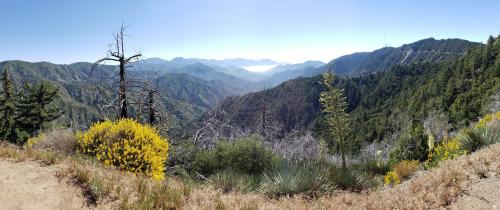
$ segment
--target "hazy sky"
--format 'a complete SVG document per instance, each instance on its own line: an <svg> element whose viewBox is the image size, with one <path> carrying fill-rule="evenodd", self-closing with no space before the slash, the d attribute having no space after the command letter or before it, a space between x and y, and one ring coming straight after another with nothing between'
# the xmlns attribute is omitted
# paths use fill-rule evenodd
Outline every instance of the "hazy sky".
<svg viewBox="0 0 500 210"><path fill-rule="evenodd" d="M384 46L384 30L387 35L387 45L396 46L429 37L442 38L461 38L484 43L489 34L496 35L500 34L500 1L496 0L483 1L439 0L415 0L399 1L378 0L374 1L296 0L159 0L64 0L0 0L0 60L50 61L56 63L69 63L77 61L94 61L106 54L106 46L112 39L112 33L124 22L129 26L127 32L130 36L127 41L129 51L141 51L147 58L156 57L171 59L175 57L221 58L267 58L282 62L298 63L308 60L320 60L325 62L344 54L360 51L370 51Z"/></svg>

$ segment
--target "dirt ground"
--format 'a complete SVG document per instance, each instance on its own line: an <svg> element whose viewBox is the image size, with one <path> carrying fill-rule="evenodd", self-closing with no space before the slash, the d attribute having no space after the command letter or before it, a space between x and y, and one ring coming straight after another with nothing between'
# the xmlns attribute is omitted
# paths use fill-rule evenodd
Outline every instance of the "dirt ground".
<svg viewBox="0 0 500 210"><path fill-rule="evenodd" d="M479 209L483 210L492 209L500 209L500 177L496 176L489 177L477 180L469 185L465 190L452 205L448 206L448 209Z"/></svg>
<svg viewBox="0 0 500 210"><path fill-rule="evenodd" d="M59 180L56 175L58 165L44 166L39 163L28 161L20 162L16 163L9 160L0 160L0 209L12 210L25 209L34 209L38 210L45 209L86 209L85 200L80 189L67 183L63 180Z"/></svg>

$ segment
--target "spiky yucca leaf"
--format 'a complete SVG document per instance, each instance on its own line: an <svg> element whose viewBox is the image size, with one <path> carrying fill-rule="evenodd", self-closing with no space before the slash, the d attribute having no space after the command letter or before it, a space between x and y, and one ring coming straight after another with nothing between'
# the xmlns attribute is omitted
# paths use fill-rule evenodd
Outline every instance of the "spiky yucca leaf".
<svg viewBox="0 0 500 210"><path fill-rule="evenodd" d="M287 196L301 193L310 196L316 196L319 194L331 191L335 188L333 183L328 179L328 171L326 167L318 163L307 161L308 162L294 163L284 162L271 170L264 172L259 190L263 193L271 197Z"/></svg>
<svg viewBox="0 0 500 210"><path fill-rule="evenodd" d="M332 178L333 181L338 188L346 190L356 191L360 191L364 189L369 187L374 184L369 181L368 180L365 175L357 171L350 168L332 168L331 174Z"/></svg>
<svg viewBox="0 0 500 210"><path fill-rule="evenodd" d="M230 169L220 171L214 174L208 178L208 183L215 188L221 190L224 194L232 191L249 192L255 189L258 184L258 177L246 174L239 173Z"/></svg>
<svg viewBox="0 0 500 210"><path fill-rule="evenodd" d="M461 132L457 136L457 140L459 141L461 148L469 152L473 152L485 146L499 142L500 142L500 129L499 129L493 125L484 125L486 126L481 126L467 129Z"/></svg>

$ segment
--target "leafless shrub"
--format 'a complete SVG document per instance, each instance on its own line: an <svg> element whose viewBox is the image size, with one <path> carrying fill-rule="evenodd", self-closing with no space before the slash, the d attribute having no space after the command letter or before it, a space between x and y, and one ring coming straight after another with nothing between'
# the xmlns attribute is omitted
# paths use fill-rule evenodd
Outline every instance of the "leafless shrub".
<svg viewBox="0 0 500 210"><path fill-rule="evenodd" d="M451 127L449 123L448 116L447 118L446 114L439 110L433 110L428 113L428 117L424 120L423 125L428 135L431 135L436 138L437 141L434 143L439 143L440 140L448 138L448 132Z"/></svg>
<svg viewBox="0 0 500 210"><path fill-rule="evenodd" d="M62 152L66 154L73 154L76 150L77 145L77 141L75 136L72 130L68 129L53 129L48 131L41 134L32 141L33 142L30 146L34 149L48 150L52 150L58 152Z"/></svg>
<svg viewBox="0 0 500 210"><path fill-rule="evenodd" d="M392 127L391 129L392 131L390 135L384 139L384 141L389 142L394 142L398 139L399 139L401 132L410 126L411 126L412 120L412 119L409 114L400 110L396 110L389 116L389 120L391 123Z"/></svg>
<svg viewBox="0 0 500 210"><path fill-rule="evenodd" d="M217 107L209 112L200 123L198 123L197 127L193 136L193 146L201 148L213 147L218 140L223 139L230 141L233 141L239 138L250 135L251 131L247 129L243 129L239 127L232 125L226 117L225 118L226 113L221 109Z"/></svg>
<svg viewBox="0 0 500 210"><path fill-rule="evenodd" d="M316 159L320 158L320 143L318 139L314 138L310 132L308 132L304 135L301 135L296 132L291 132L293 133L282 139L278 140L272 143L272 148L274 152L280 155L285 159L289 160L298 161L309 159Z"/></svg>
<svg viewBox="0 0 500 210"><path fill-rule="evenodd" d="M496 113L494 112L500 111L500 93L496 93L498 94L493 95L491 98L490 110L492 113Z"/></svg>
<svg viewBox="0 0 500 210"><path fill-rule="evenodd" d="M394 146L389 143L384 141L380 142L372 142L371 144L367 145L361 149L361 150L358 156L357 160L353 160L356 161L377 160L387 162L389 158L390 152L393 147Z"/></svg>

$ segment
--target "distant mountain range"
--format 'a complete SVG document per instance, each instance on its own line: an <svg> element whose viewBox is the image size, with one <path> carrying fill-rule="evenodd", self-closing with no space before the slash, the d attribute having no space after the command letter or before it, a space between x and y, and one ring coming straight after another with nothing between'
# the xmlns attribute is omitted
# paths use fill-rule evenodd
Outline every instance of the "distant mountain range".
<svg viewBox="0 0 500 210"><path fill-rule="evenodd" d="M178 120L184 122L195 120L208 109L230 96L238 96L228 99L223 104L233 101L245 101L251 95L239 96L251 92L272 88L281 84L286 81L301 77L310 77L320 74L328 69L328 65L318 61L309 61L299 64L285 64L266 59L259 60L235 59L216 60L192 58L176 58L169 61L158 58L150 58L134 63L127 76L150 81L154 80L162 94L162 100L168 111L173 112ZM87 77L92 64L83 62L66 65L59 65L46 62L31 63L20 61L5 61L0 63L0 68L8 66L13 77L19 84L24 81L28 82L49 81L61 88L62 99L66 113L66 121L75 124L87 125L99 118L95 105L97 100L91 91L101 90L102 97L112 97L114 90L108 90L98 83L111 79L116 66L99 65L99 70L94 72L93 82L89 82ZM340 57L328 63L338 75L352 75L372 73L388 69L394 65L415 63L436 62L456 58L464 54L466 49L480 44L457 39L437 40L430 38L396 48L384 48L371 52L357 53ZM259 73L248 71L244 67L257 65L278 65L265 73ZM276 88L288 87L292 90L294 86L285 84ZM302 88L296 91L304 91Z"/></svg>
<svg viewBox="0 0 500 210"><path fill-rule="evenodd" d="M149 69L164 72L185 73L206 80L219 80L224 84L233 87L238 94L274 87L286 81L300 77L311 77L322 73L330 69L339 75L353 75L371 73L386 70L396 64L403 64L433 62L452 59L464 54L464 50L479 44L459 39L449 39L437 40L432 38L428 38L410 44L406 44L399 47L387 47L371 52L361 52L343 56L335 59L326 64L319 61L309 61L298 64L284 64L265 59L259 60L236 59L216 60L189 58L175 58L170 61L159 59L147 59L142 61L136 65L138 69L143 70ZM248 71L244 67L257 65L278 65L266 72L259 73Z"/></svg>
<svg viewBox="0 0 500 210"><path fill-rule="evenodd" d="M265 87L273 87L282 82L294 78L287 76L274 78L274 74L282 73L288 71L297 71L310 69L319 67L325 64L318 61L310 61L299 64L283 64L267 59L257 60L237 59L215 60L191 58L187 59L178 57L169 61L157 58L142 60L134 64L134 70L141 71L153 71L161 73L184 73L204 80L211 81L218 80L229 87L234 88L235 92L240 94L263 89ZM252 72L245 69L245 67L252 66L259 66L262 65L277 65L275 68L263 73Z"/></svg>
<svg viewBox="0 0 500 210"><path fill-rule="evenodd" d="M204 68L212 70L216 72L224 73L230 75L252 82L258 81L264 79L263 75L251 72L243 68L247 66L264 65L279 65L280 63L266 59L259 60L239 59L241 58L236 59L214 60L210 59L186 58L177 57L169 61L158 58L148 59L143 60L135 64L134 68L135 67L141 70L152 70L165 72L176 71L180 69L186 70L188 66L195 64L203 64ZM197 67L199 70L200 66Z"/></svg>

